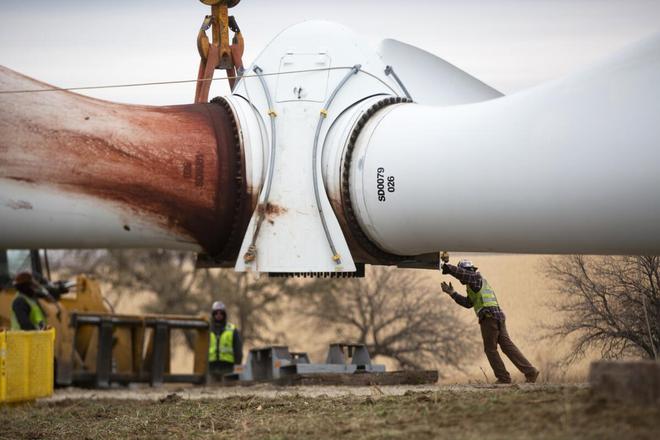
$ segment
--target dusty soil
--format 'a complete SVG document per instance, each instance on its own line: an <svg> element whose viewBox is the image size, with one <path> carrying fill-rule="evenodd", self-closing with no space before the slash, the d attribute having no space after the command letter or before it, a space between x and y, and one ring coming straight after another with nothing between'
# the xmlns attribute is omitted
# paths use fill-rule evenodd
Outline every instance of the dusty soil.
<svg viewBox="0 0 660 440"><path fill-rule="evenodd" d="M63 438L72 439L165 438L318 438L369 439L392 438L423 439L432 438L471 439L555 439L578 438L608 439L657 438L660 407L636 407L594 400L585 386L517 386L509 387L475 386L436 386L432 387L391 388L327 389L328 393L319 393L323 388L306 387L281 391L256 388L224 391L209 390L208 395L181 390L175 392L145 393L150 397L139 399L112 399L113 393L88 392L58 393L55 398L28 405L0 408L0 438L19 439Z"/></svg>

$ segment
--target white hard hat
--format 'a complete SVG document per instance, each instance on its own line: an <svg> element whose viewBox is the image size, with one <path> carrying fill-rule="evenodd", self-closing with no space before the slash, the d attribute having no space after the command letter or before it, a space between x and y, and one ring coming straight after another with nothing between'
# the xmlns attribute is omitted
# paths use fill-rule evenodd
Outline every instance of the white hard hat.
<svg viewBox="0 0 660 440"><path fill-rule="evenodd" d="M477 266L476 268L471 261L466 259L463 259L459 261L457 266L464 269L472 269L477 270Z"/></svg>
<svg viewBox="0 0 660 440"><path fill-rule="evenodd" d="M214 312L219 310L226 311L226 308L223 302L219 301L215 301L212 305L212 311Z"/></svg>

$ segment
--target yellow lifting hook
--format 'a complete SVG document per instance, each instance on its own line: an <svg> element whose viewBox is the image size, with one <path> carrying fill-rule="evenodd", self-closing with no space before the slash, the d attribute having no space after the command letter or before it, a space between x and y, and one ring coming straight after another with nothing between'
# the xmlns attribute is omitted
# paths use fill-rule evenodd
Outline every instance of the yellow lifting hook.
<svg viewBox="0 0 660 440"><path fill-rule="evenodd" d="M236 75L241 73L243 68L242 57L244 50L244 40L242 34L234 17L228 15L228 9L237 5L241 0L199 0L204 4L211 6L211 14L205 17L197 37L197 46L200 57L200 63L198 73L198 80L195 95L195 103L202 103L207 102L212 78L216 69L225 69L229 78L230 86L233 90ZM229 41L229 29L235 32L231 43ZM211 29L212 39L210 42L206 32Z"/></svg>

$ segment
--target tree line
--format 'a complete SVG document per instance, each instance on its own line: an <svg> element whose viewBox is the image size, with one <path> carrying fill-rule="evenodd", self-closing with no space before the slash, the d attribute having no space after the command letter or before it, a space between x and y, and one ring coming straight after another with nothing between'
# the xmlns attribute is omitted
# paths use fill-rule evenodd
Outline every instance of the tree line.
<svg viewBox="0 0 660 440"><path fill-rule="evenodd" d="M104 292L113 304L118 304L137 292L152 293L143 311L153 313L206 314L213 300L220 299L227 305L232 320L241 330L245 343L252 346L281 343L287 336L276 332L277 320L288 311L307 318L320 331L335 335L338 342L357 342L366 344L372 357L379 355L392 359L402 368L414 369L449 366L459 368L472 360L480 348L473 327L458 318L458 309L439 294L439 288L418 271L370 266L364 279L312 279L259 277L248 273L237 273L230 269L195 269L195 255L191 253L159 250L79 250L58 253L55 266L63 276L85 273L96 277L106 285ZM552 286L549 307L560 317L549 324L542 324L542 338L569 340L572 348L563 360L570 364L594 350L604 358L638 357L655 359L660 349L660 256L590 256L573 255L547 258L542 269Z"/></svg>
<svg viewBox="0 0 660 440"><path fill-rule="evenodd" d="M475 353L475 335L458 317L456 308L439 294L439 290L417 273L393 268L369 267L365 279L325 279L275 278L235 272L231 269L195 269L195 253L160 250L79 250L62 252L57 255L56 270L65 277L81 273L92 275L104 283L104 293L115 307L137 292L153 294L142 310L147 313L207 314L213 300L222 300L228 308L230 319L239 327L246 345L253 346L282 343L287 336L277 332L277 320L287 313L305 317L317 331L335 335L335 342L354 342L366 344L372 358L379 355L392 359L403 369L425 369L446 366L459 367Z"/></svg>

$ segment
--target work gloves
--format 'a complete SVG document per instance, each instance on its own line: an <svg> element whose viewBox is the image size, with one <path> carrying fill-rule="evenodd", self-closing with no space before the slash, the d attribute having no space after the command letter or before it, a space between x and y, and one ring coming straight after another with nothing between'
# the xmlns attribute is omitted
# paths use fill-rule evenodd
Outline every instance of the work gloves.
<svg viewBox="0 0 660 440"><path fill-rule="evenodd" d="M452 295L456 293L456 292L451 282L447 283L442 281L441 286L442 291L446 293L451 296Z"/></svg>
<svg viewBox="0 0 660 440"><path fill-rule="evenodd" d="M446 265L449 261L449 256L448 252L444 251L440 253L440 268L444 274L450 273ZM441 290L449 295L453 295L456 292L453 287L451 283L441 282Z"/></svg>
<svg viewBox="0 0 660 440"><path fill-rule="evenodd" d="M440 268L442 272L442 274L446 274L450 272L448 270L445 266L445 264L449 262L449 256L448 252L444 251L440 253Z"/></svg>

